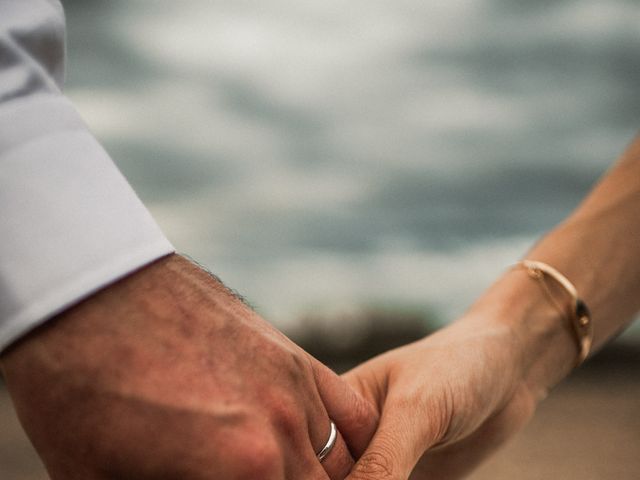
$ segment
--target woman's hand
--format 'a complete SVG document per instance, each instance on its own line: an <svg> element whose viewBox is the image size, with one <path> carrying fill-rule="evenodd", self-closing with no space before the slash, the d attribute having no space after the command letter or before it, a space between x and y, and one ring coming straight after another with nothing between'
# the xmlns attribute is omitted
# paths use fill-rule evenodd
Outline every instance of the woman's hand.
<svg viewBox="0 0 640 480"><path fill-rule="evenodd" d="M565 315L555 311L539 287L521 272L511 271L495 284L462 320L426 339L376 358L347 374L348 380L379 407L381 422L369 449L352 470L349 480L433 479L442 480L460 478L524 425L548 390L567 374L576 361L577 349ZM536 244L526 257L551 264L569 278L590 307L594 321L593 351L601 346L631 321L640 308L640 251L637 247L640 235L640 142L639 136L623 155L618 163L598 184L572 215Z"/></svg>
<svg viewBox="0 0 640 480"><path fill-rule="evenodd" d="M499 331L483 332L459 324L442 330L429 337L376 358L348 373L345 377L380 409L381 423L373 442L349 478L354 479L406 479L413 470L412 479L449 479L460 478L526 423L534 411L535 401L529 391L519 380L517 368L512 364L509 352L503 351L504 345L509 342L508 333Z"/></svg>
<svg viewBox="0 0 640 480"><path fill-rule="evenodd" d="M514 277L498 285L462 319L426 338L377 357L347 373L344 377L378 408L381 418L377 432L368 449L351 472L347 480L454 479L462 478L485 458L525 425L532 415L539 400L544 397L548 388L557 381L560 370L567 371L575 354L570 332L564 330L563 320L545 301L532 283ZM526 292L527 304L517 302ZM541 353L552 347L553 354Z"/></svg>

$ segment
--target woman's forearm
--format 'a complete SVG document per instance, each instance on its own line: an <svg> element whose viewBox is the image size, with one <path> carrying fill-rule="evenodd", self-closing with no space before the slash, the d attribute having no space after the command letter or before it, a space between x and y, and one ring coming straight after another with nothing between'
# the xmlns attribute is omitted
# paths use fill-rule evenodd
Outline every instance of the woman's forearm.
<svg viewBox="0 0 640 480"><path fill-rule="evenodd" d="M561 225L545 237L529 252L528 257L549 263L565 274L574 284L581 296L591 309L594 329L594 348L598 348L628 324L640 307L640 136L627 150L620 160L598 184L574 213Z"/></svg>
<svg viewBox="0 0 640 480"><path fill-rule="evenodd" d="M564 274L575 286L592 312L594 349L599 348L627 325L640 308L640 137L638 137L620 159L596 186L573 214L539 241L524 257L549 264ZM527 383L542 396L571 371L578 353L577 342L567 317L555 308L539 284L528 276L525 270L509 270L473 307L482 311L485 317L490 316L510 325L522 340L522 361ZM549 281L549 285L559 302L570 302L566 293Z"/></svg>
<svg viewBox="0 0 640 480"><path fill-rule="evenodd" d="M524 425L534 412L537 402L574 367L581 351L570 321L569 308L572 297L550 279L533 278L525 268L508 269L459 321L423 339L377 357L346 374L348 381L380 409L380 423L371 444L352 470L348 480L394 478L462 478ZM524 258L546 262L568 277L591 309L595 329L594 348L600 346L627 324L640 305L640 139L631 147L620 161L567 220L544 237Z"/></svg>

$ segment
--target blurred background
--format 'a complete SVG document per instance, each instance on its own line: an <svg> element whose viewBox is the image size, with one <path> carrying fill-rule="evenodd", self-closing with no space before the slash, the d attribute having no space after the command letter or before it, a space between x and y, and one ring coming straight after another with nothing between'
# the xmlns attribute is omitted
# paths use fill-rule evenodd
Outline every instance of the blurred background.
<svg viewBox="0 0 640 480"><path fill-rule="evenodd" d="M640 110L640 6L636 1L410 0L181 0L64 0L68 23L68 94L176 247L238 289L261 314L339 371L375 353L428 333L461 314L475 297L541 235L567 215L637 133ZM633 328L552 394L529 427L472 479L637 479L640 468L640 337ZM0 388L0 478L26 480L46 478L16 420L5 391Z"/></svg>

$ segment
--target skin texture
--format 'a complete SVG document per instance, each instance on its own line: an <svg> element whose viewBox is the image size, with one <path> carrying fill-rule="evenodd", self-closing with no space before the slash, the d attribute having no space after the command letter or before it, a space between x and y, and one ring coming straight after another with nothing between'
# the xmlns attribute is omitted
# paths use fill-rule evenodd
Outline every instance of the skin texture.
<svg viewBox="0 0 640 480"><path fill-rule="evenodd" d="M538 284L521 270L509 270L481 297L465 316L450 326L416 343L399 348L372 360L347 373L344 377L379 409L380 425L370 445L348 476L348 480L450 480L462 478L525 425L549 390L569 374L575 363L578 352L576 341L568 323L567 312L557 310ZM628 325L640 306L640 140L636 139L617 164L598 184L577 210L564 222L543 238L525 257L545 262L557 268L571 280L591 310L594 329L594 351ZM568 294L552 282L547 282L555 303L568 306Z"/></svg>
<svg viewBox="0 0 640 480"><path fill-rule="evenodd" d="M539 286L522 271L508 271L475 304L463 318L432 336L377 357L346 374L343 382L230 295L221 284L184 259L173 255L102 291L18 343L2 355L2 369L22 422L54 479L271 479L449 480L462 478L524 425L551 388L571 371L578 353L565 313L557 311ZM525 257L550 263L572 280L593 313L595 350L621 330L640 306L640 141L636 141L572 216L542 239ZM328 437L329 417L335 421L342 435L322 466L314 457ZM551 284L556 303L568 300L564 292Z"/></svg>
<svg viewBox="0 0 640 480"><path fill-rule="evenodd" d="M349 480L380 479L455 479L462 478L525 425L534 413L536 404L546 395L546 390L538 389L536 381L542 373L530 360L551 344L564 363L569 364L575 355L575 347L569 330L557 329L563 323L557 312L546 304L544 296L523 276L509 286L497 284L492 293L455 323L419 341L394 350L375 358L347 373L344 377L378 408L381 419L379 428L370 446L350 475ZM502 309L508 304L492 300L512 287L511 307L522 306L521 314L537 320L536 328L531 330L527 324L513 324L496 320L506 316ZM516 304L515 286L530 293L528 304Z"/></svg>
<svg viewBox="0 0 640 480"><path fill-rule="evenodd" d="M378 423L374 409L330 370L321 365L228 292L216 279L181 257L174 254L114 284L35 331L3 354L2 369L22 424L42 458L53 480L87 479L195 479L344 479L356 458L364 451ZM314 454L327 442L331 417L342 433L329 457L321 465Z"/></svg>

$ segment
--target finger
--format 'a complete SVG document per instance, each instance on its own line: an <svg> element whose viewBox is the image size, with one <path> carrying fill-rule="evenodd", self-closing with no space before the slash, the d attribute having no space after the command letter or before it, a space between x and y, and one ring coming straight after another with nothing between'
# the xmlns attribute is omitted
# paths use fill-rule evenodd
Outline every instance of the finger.
<svg viewBox="0 0 640 480"><path fill-rule="evenodd" d="M423 452L435 442L436 435L416 417L417 413L421 418L425 414L405 407L399 402L388 401L383 412L378 429L369 446L359 459L346 480L406 480L417 463Z"/></svg>
<svg viewBox="0 0 640 480"><path fill-rule="evenodd" d="M308 382L307 388L303 389L302 398L291 402L283 401L272 407L277 431L282 443L287 446L283 451L285 459L285 479L297 480L301 479L310 480L343 480L355 463L347 446L338 429L332 430L332 421L319 393L314 373L309 369L307 378ZM329 449L322 463L319 460L317 454L327 446ZM297 404L298 408L291 406Z"/></svg>
<svg viewBox="0 0 640 480"><path fill-rule="evenodd" d="M324 459L318 462L331 480L344 480L350 471L355 463L347 446L341 434L337 430L337 436L333 446ZM330 433L327 428L325 442L317 444L314 452L317 454L325 445Z"/></svg>
<svg viewBox="0 0 640 480"><path fill-rule="evenodd" d="M345 381L327 367L313 359L312 364L319 394L325 406L329 416L335 423L343 437L348 448L354 458L359 458L368 446L378 426L378 415L372 404L366 400Z"/></svg>
<svg viewBox="0 0 640 480"><path fill-rule="evenodd" d="M293 454L293 461L288 464L286 479L302 479L309 480L344 480L355 463L340 432L332 429L332 422L329 418L325 409L318 396L318 405L313 410L313 414L307 417L308 427L304 439L295 434L289 439L293 441L288 450L289 454ZM319 460L318 455L325 447L329 447L323 459Z"/></svg>
<svg viewBox="0 0 640 480"><path fill-rule="evenodd" d="M329 430L330 421L319 397L316 392L314 401L307 407L307 411L293 409L288 406L283 407L284 413L277 414L276 430L281 450L284 466L284 475L278 480L331 480L316 457L316 445L324 445L328 437L324 438L325 432Z"/></svg>

